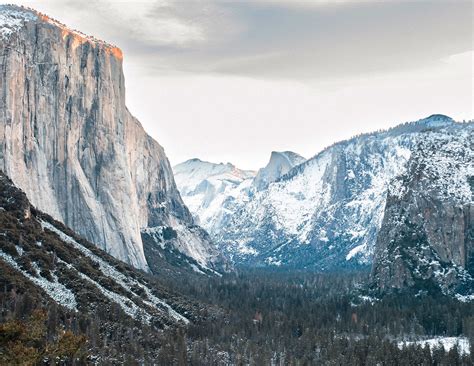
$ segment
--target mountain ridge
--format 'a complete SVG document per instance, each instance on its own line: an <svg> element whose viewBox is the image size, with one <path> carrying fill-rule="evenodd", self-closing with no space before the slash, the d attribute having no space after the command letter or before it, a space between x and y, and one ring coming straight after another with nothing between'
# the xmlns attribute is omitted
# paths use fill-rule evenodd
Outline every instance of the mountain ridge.
<svg viewBox="0 0 474 366"><path fill-rule="evenodd" d="M458 123L446 116L434 115L414 122L404 123L387 130L365 134L333 144L281 177L266 190L256 195L236 209L237 215L214 238L227 255L240 265L285 267L285 258L295 263L286 262L292 268L314 267L313 257L326 258L315 268L324 270L337 266L371 265L377 231L381 224L385 205L385 194L389 181L403 172L406 164L420 139L434 130L444 129L458 131L470 128L472 123ZM262 259L257 259L260 251L254 244L275 242L274 247L262 248ZM310 198L309 188L314 189L314 197ZM317 189L319 182L326 182L321 187ZM297 259L305 258L308 262L302 262ZM285 229L293 223L293 229ZM352 216L355 222L347 221ZM328 227L333 232L329 237Z"/></svg>

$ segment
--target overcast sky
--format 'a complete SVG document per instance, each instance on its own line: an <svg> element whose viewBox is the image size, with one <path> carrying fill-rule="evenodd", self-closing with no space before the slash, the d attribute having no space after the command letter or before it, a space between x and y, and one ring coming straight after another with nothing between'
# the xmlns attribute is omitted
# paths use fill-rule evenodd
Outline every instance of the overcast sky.
<svg viewBox="0 0 474 366"><path fill-rule="evenodd" d="M47 0L43 1L14 1L35 8L77 29L119 46L124 52L124 67L127 91L127 104L132 113L139 118L147 131L163 145L172 164L196 157L215 162L231 162L242 168L256 169L266 164L272 150L292 150L309 158L329 144L359 133L389 127L402 122L416 120L435 113L447 114L458 120L473 119L473 9L471 0L428 0L412 1L394 0L298 1L294 0L212 1L111 1Z"/></svg>

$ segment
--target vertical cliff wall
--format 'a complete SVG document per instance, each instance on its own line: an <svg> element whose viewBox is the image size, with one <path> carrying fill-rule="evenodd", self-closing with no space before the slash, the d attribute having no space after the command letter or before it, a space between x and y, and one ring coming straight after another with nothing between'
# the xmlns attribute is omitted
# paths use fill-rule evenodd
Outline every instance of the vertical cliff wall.
<svg viewBox="0 0 474 366"><path fill-rule="evenodd" d="M36 12L13 6L0 6L0 167L23 190L34 205L58 219L113 255L139 268L148 269L141 238L141 231L156 228L176 227L177 236L173 238L175 247L188 256L199 254L198 261L203 266L211 265L217 254L203 231L196 227L176 188L170 166L162 147L146 134L139 122L130 114L125 105L125 89L122 68L122 53L118 48L71 30L59 23Z"/></svg>
<svg viewBox="0 0 474 366"><path fill-rule="evenodd" d="M407 172L394 180L390 186L382 225L377 240L372 276L375 286L383 291L413 287L420 289L436 289L448 293L465 293L472 295L474 281L474 124L468 124L439 132L426 132L409 161Z"/></svg>

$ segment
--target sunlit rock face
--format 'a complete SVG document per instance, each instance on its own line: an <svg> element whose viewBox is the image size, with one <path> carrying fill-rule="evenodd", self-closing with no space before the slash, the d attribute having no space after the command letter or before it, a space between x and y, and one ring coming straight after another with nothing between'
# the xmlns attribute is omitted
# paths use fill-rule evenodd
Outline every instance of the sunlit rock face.
<svg viewBox="0 0 474 366"><path fill-rule="evenodd" d="M141 233L153 227L155 234L171 226L177 234L166 240L182 253L195 259L200 265L212 267L217 255L206 233L196 225L177 191L171 168L162 147L145 132L138 120L132 116L125 105L125 91L121 51L116 47L71 30L56 21L36 12L13 6L0 6L0 13L0 166L25 193L34 205L58 219L116 257L144 270L149 268L143 250ZM157 241L165 240L157 235Z"/></svg>

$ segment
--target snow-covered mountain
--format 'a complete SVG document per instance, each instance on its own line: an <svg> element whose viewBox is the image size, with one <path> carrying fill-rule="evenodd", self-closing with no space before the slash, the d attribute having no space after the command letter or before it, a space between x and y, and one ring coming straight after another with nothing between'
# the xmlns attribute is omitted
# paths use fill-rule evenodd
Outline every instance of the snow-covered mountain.
<svg viewBox="0 0 474 366"><path fill-rule="evenodd" d="M162 147L146 133L139 122L130 113L125 105L125 92L121 50L104 42L69 29L59 22L35 11L12 5L0 5L0 92L0 167L26 193L32 204L51 215L114 256L144 270L156 267L145 254L144 241L148 245L147 252L157 251L156 257L180 253L185 263L191 262L202 269L213 269L220 257L205 231L197 226L177 190L170 165Z"/></svg>
<svg viewBox="0 0 474 366"><path fill-rule="evenodd" d="M225 164L222 163L218 164L202 161L198 159L192 159L173 167L174 174L177 186L184 201L198 221L208 232L212 234L219 230L222 225L227 221L229 214L233 214L232 208L234 204L234 200L238 198L245 197L251 186L255 175L255 171L242 170L229 163Z"/></svg>
<svg viewBox="0 0 474 366"><path fill-rule="evenodd" d="M269 163L257 172L246 170L242 170L229 163L225 164L218 164L202 161L198 159L192 159L173 167L176 183L185 203L202 226L213 236L218 235L236 213L239 208L246 204L257 191L264 189L271 183L277 180L297 165L305 161L303 157L293 152L288 151L284 152L272 152Z"/></svg>
<svg viewBox="0 0 474 366"><path fill-rule="evenodd" d="M384 215L388 185L396 177L406 172L407 164L412 154L431 131L435 130L442 134L465 129L467 125L458 124L448 117L440 115L434 115L420 121L404 124L387 131L367 134L334 144L304 163L296 167L277 181L269 185L267 189L257 192L247 201L240 200L230 220L217 232L213 234L222 251L237 264L252 266L277 266L325 269L349 267L355 265L371 265L377 238Z"/></svg>
<svg viewBox="0 0 474 366"><path fill-rule="evenodd" d="M287 173L293 168L307 160L296 153L290 151L280 152L272 151L270 159L267 165L263 168L259 170L254 180L253 185L257 190L262 190L267 188L270 183L274 182Z"/></svg>
<svg viewBox="0 0 474 366"><path fill-rule="evenodd" d="M405 173L395 178L389 185L388 196L381 228L377 239L372 277L377 289L384 291L407 288L424 289L432 289L474 299L474 124L467 124L440 129L435 129L424 133L410 159Z"/></svg>

